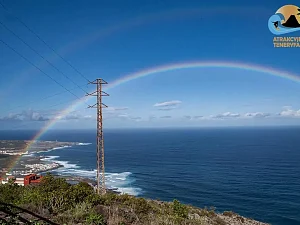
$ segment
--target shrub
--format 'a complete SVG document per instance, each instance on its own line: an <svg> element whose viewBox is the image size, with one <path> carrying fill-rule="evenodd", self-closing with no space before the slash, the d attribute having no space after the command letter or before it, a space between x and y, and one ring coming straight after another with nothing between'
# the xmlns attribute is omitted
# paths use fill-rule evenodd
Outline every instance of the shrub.
<svg viewBox="0 0 300 225"><path fill-rule="evenodd" d="M112 193L106 193L106 194L100 197L103 201L103 204L107 205L111 205L112 203L116 202L116 201L118 198L116 194Z"/></svg>
<svg viewBox="0 0 300 225"><path fill-rule="evenodd" d="M135 212L139 214L148 214L151 208L151 207L148 203L144 198L136 198L134 202L134 204Z"/></svg>
<svg viewBox="0 0 300 225"><path fill-rule="evenodd" d="M1 202L14 204L20 197L22 191L22 187L16 184L12 184L6 183L8 184L0 184L0 200Z"/></svg>
<svg viewBox="0 0 300 225"><path fill-rule="evenodd" d="M86 202L90 203L94 206L101 204L102 206L105 202L105 199L101 196L97 194L93 193L86 197Z"/></svg>
<svg viewBox="0 0 300 225"><path fill-rule="evenodd" d="M81 202L86 201L89 196L94 196L94 192L92 187L88 184L83 182L81 182L75 185L71 186L70 191L70 193L72 200L75 204Z"/></svg>
<svg viewBox="0 0 300 225"><path fill-rule="evenodd" d="M43 192L50 193L48 192L52 192L55 190L65 191L69 189L71 186L72 185L65 181L67 180L63 178L54 177L52 174L48 173L47 175L43 177L38 188L43 190Z"/></svg>
<svg viewBox="0 0 300 225"><path fill-rule="evenodd" d="M102 215L93 213L91 214L90 214L87 216L85 221L87 222L85 223L92 225L92 224L95 225L106 225L105 221Z"/></svg>
<svg viewBox="0 0 300 225"><path fill-rule="evenodd" d="M186 206L182 204L177 200L175 199L173 202L173 212L175 215L176 216L180 218L188 218L188 210Z"/></svg>
<svg viewBox="0 0 300 225"><path fill-rule="evenodd" d="M231 211L224 211L223 214L224 216L233 217L235 214Z"/></svg>

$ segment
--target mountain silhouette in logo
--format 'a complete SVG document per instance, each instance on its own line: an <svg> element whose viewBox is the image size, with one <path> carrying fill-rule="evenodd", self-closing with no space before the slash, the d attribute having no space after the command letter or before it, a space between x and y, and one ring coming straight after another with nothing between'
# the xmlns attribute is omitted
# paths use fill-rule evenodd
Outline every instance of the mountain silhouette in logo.
<svg viewBox="0 0 300 225"><path fill-rule="evenodd" d="M295 15L291 15L288 20L284 23L283 22L282 26L293 28L300 27L300 25L298 21L297 20Z"/></svg>

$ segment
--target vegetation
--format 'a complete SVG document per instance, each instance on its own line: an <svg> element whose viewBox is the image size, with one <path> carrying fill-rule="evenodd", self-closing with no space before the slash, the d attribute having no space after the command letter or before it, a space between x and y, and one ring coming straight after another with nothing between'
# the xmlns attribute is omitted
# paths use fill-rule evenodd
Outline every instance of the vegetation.
<svg viewBox="0 0 300 225"><path fill-rule="evenodd" d="M49 174L42 178L41 184L37 185L24 187L13 184L8 184L0 185L0 224L21 224L15 221L23 221L23 224L92 224L105 225L150 224L156 225L173 224L225 224L224 215L220 215L214 212L214 209L199 209L191 206L185 205L176 200L168 203L155 200L148 200L127 195L120 195L113 193L108 193L102 196L97 195L89 184L85 183L80 183L76 185L70 185L62 178L57 178ZM231 213L227 213L230 218L236 214Z"/></svg>

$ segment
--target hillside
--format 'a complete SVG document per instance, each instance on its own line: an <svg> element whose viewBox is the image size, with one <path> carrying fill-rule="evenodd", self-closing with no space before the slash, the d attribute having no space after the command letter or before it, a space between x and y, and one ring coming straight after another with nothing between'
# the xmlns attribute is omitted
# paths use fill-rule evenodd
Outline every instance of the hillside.
<svg viewBox="0 0 300 225"><path fill-rule="evenodd" d="M104 196L100 196L95 194L92 187L83 182L76 185L70 185L62 178L56 178L49 174L42 179L41 185L33 186L21 186L8 184L0 185L0 218L1 224L85 224L118 225L136 224L137 225L197 224L206 225L227 225L225 224L238 225L242 224L251 225L261 225L265 224L238 215L232 212L217 213L212 209L202 209L187 205L182 204L176 200L172 202L164 202L156 200L149 200L126 195L118 195L114 193L108 193Z"/></svg>

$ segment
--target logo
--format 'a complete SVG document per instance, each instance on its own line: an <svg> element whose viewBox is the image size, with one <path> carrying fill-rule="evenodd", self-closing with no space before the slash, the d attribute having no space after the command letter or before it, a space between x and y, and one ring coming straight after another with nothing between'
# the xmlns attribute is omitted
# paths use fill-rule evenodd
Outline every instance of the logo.
<svg viewBox="0 0 300 225"><path fill-rule="evenodd" d="M294 32L300 30L300 8L296 6L292 5L285 5L277 10L277 12L269 18L269 20L268 25L270 30L273 34L278 35Z"/></svg>
<svg viewBox="0 0 300 225"><path fill-rule="evenodd" d="M275 14L270 17L268 23L269 30L274 34L277 35L281 35L290 33L298 31L300 31L300 9L298 6L292 5L285 5L278 9ZM300 47L300 37L288 37L284 36L286 37L274 37L273 40L274 47Z"/></svg>

